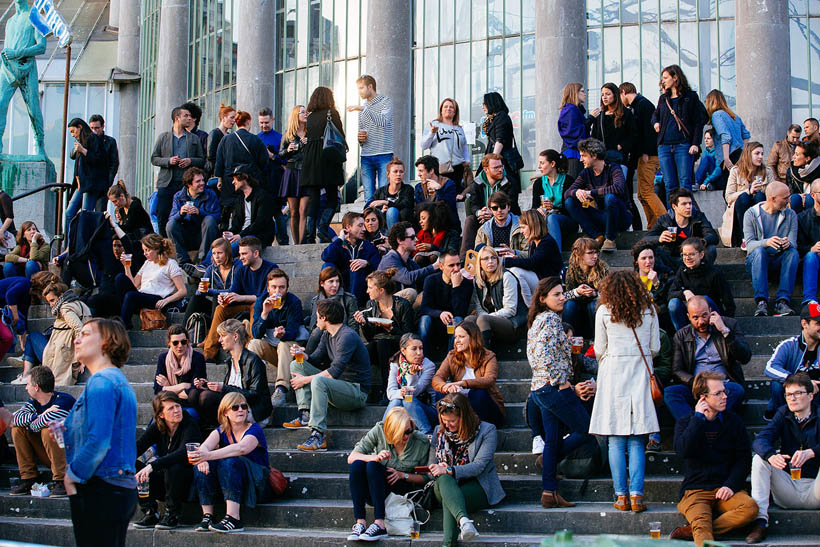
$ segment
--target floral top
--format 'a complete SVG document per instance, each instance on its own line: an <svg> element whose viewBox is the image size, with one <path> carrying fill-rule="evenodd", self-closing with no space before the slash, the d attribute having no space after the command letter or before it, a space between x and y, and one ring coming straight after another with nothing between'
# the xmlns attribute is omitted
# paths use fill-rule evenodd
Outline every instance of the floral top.
<svg viewBox="0 0 820 547"><path fill-rule="evenodd" d="M562 384L568 381L572 375L571 349L569 340L563 329L561 318L553 311L545 311L537 316L528 331L527 340L527 357L532 370L531 390L535 391L549 384L554 386Z"/></svg>

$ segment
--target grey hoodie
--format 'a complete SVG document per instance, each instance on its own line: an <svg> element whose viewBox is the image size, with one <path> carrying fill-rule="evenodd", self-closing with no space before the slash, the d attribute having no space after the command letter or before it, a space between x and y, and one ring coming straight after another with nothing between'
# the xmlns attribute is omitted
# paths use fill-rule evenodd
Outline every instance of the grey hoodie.
<svg viewBox="0 0 820 547"><path fill-rule="evenodd" d="M744 214L743 225L744 241L746 245L746 252L750 253L759 247L765 246L768 238L775 236L788 238L791 248L797 249L797 216L793 210L789 208L783 210L776 214L776 233L765 234L763 228L761 217L761 209L766 202L762 202L754 205Z"/></svg>

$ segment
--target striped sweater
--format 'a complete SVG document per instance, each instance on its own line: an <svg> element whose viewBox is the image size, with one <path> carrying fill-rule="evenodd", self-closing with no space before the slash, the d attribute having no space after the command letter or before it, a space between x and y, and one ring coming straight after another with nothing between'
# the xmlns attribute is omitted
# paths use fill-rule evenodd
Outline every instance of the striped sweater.
<svg viewBox="0 0 820 547"><path fill-rule="evenodd" d="M58 421L56 422L64 421L76 401L71 395L61 392L54 392L50 400L41 406L36 400L31 400L24 404L22 408L17 411L13 414L13 425L16 427L26 428L30 431L36 433L47 427L50 422ZM47 413L44 411L56 405L58 409Z"/></svg>
<svg viewBox="0 0 820 547"><path fill-rule="evenodd" d="M367 131L367 139L361 147L361 156L373 156L385 154L393 154L394 150L393 139L394 134L393 123L393 104L391 99L381 94L377 94L373 99L364 103L363 108L359 115L359 131Z"/></svg>

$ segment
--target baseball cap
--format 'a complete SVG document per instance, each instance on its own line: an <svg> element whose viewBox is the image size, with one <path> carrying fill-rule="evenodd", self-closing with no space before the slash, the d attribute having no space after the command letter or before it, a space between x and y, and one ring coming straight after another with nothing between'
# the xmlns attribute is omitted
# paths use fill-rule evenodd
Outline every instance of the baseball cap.
<svg viewBox="0 0 820 547"><path fill-rule="evenodd" d="M802 307L800 316L802 320L811 320L820 321L820 304L815 302L811 302L806 304Z"/></svg>

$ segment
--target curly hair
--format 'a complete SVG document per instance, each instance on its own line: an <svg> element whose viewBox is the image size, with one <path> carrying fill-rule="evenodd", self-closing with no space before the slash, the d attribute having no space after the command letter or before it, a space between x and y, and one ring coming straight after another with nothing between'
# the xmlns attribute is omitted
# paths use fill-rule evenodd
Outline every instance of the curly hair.
<svg viewBox="0 0 820 547"><path fill-rule="evenodd" d="M582 265L582 259L584 254L590 250L600 251L600 247L596 240L589 238L578 238L573 244L569 260L565 278L566 285L565 290L571 290L576 288L582 284L586 284L598 290L598 286L607 274L609 267L607 263L599 258L598 262L588 272L584 272Z"/></svg>
<svg viewBox="0 0 820 547"><path fill-rule="evenodd" d="M623 324L630 328L635 328L641 325L644 311L648 309L651 314L655 314L654 306L650 295L645 286L634 272L625 270L620 270L611 273L604 278L599 289L599 304L608 306L613 322Z"/></svg>

